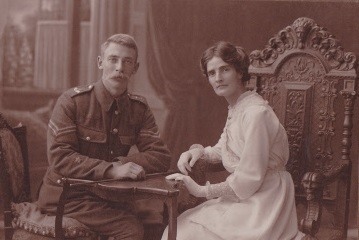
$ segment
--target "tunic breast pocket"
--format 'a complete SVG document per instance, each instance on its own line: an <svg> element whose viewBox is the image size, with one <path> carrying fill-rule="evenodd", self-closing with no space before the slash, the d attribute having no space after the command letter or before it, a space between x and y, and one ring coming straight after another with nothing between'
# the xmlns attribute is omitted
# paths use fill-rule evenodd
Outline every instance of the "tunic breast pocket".
<svg viewBox="0 0 359 240"><path fill-rule="evenodd" d="M103 146L107 141L107 137L106 133L96 129L93 129L78 125L77 132L79 141L80 153L84 154L90 157L97 157L97 156L103 147Z"/></svg>

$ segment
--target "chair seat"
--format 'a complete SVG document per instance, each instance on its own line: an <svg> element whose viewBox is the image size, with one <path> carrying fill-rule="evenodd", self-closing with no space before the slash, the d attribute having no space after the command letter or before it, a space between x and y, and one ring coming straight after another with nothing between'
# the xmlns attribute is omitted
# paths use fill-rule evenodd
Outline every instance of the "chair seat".
<svg viewBox="0 0 359 240"><path fill-rule="evenodd" d="M13 235L12 240L54 240L54 237L45 236L37 234L27 231L23 229L18 228L14 230L14 234ZM76 237L66 238L66 240L68 239L85 240L98 240L98 237L96 236L86 236L82 237L78 236Z"/></svg>
<svg viewBox="0 0 359 240"><path fill-rule="evenodd" d="M42 213L36 204L28 202L24 202L22 203L12 204L12 213L14 217L13 222L15 229L13 239L53 239L55 236L55 216L50 216ZM98 238L97 234L89 229L89 228L73 218L63 217L63 229L66 239L81 239L85 240L96 239Z"/></svg>

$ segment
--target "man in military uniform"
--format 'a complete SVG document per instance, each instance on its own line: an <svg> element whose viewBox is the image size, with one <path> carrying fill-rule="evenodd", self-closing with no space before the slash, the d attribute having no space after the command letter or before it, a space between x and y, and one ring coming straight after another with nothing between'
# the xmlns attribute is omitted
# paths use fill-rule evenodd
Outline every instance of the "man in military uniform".
<svg viewBox="0 0 359 240"><path fill-rule="evenodd" d="M62 94L58 99L49 122L47 147L48 151L49 167L46 173L40 190L38 204L43 211L49 214L55 214L58 202L62 189L60 178L66 177L93 180L112 179L124 178L139 179L144 178L146 173L162 172L168 170L170 163L170 152L160 138L158 129L153 115L144 98L127 92L128 83L131 77L138 69L138 49L135 41L131 36L124 34L117 34L110 37L101 47L101 54L98 58L98 66L102 71L102 80L90 85L71 89ZM126 204L115 206L85 192L76 192L71 195L69 200L65 207L65 216L76 219L101 235L110 236L116 239L143 239L143 227L136 215ZM132 145L136 145L140 152L127 156Z"/></svg>

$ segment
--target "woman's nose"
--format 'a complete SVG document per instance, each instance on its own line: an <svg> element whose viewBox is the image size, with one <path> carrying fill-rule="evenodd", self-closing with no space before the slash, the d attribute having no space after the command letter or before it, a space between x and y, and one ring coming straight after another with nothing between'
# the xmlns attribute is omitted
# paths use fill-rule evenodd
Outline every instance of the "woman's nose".
<svg viewBox="0 0 359 240"><path fill-rule="evenodd" d="M220 73L216 73L215 76L215 81L217 82L221 82L222 81L222 77Z"/></svg>

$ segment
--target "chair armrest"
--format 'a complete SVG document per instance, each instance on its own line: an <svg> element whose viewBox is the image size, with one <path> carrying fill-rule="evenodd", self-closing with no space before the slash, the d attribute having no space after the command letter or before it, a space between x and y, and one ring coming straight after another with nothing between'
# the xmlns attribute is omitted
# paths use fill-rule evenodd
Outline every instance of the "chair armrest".
<svg viewBox="0 0 359 240"><path fill-rule="evenodd" d="M346 178L350 172L351 166L351 162L349 161L344 161L342 162L344 163L333 166L334 165L327 165L324 170L323 173L323 174L325 178L325 185L329 184L341 177L345 177Z"/></svg>
<svg viewBox="0 0 359 240"><path fill-rule="evenodd" d="M198 160L195 165L200 165L201 167L198 168L199 169L205 170L207 172L217 172L226 171L226 170L223 165L221 161L220 160L216 160L206 161L206 160L201 158L201 159ZM202 167L203 164L206 167Z"/></svg>
<svg viewBox="0 0 359 240"><path fill-rule="evenodd" d="M189 172L189 176L197 183L200 185L205 185L207 180L207 176L208 172L218 172L225 171L225 169L220 161L216 162L212 161L210 162L203 159L199 159L192 168L192 171ZM189 193L185 186L180 185L179 188L181 189L178 204L178 212L181 213L184 211L194 207L205 201L205 198L198 198L194 196Z"/></svg>
<svg viewBox="0 0 359 240"><path fill-rule="evenodd" d="M68 182L66 178L63 178L62 181L63 186L63 190L59 198L59 202L57 208L55 222L55 239L58 240L65 240L65 236L62 227L62 223L63 219L64 209L66 203L70 188L70 185L69 180Z"/></svg>
<svg viewBox="0 0 359 240"><path fill-rule="evenodd" d="M305 173L302 179L302 185L304 189L306 194L307 204L307 208L306 217L300 221L300 230L305 233L313 237L318 232L320 227L321 221L323 203L323 191L324 187L333 182L342 176L347 174L350 168L349 164L344 163L336 166L330 166L325 169L321 172L309 172Z"/></svg>
<svg viewBox="0 0 359 240"><path fill-rule="evenodd" d="M300 221L300 230L306 234L313 236L318 232L320 224L322 212L322 201L323 195L324 181L325 177L322 173L308 172L304 174L302 180L302 184L305 190L307 202L307 208L306 217Z"/></svg>
<svg viewBox="0 0 359 240"><path fill-rule="evenodd" d="M189 173L189 176L196 182L200 185L204 185L206 181L206 174L208 170L208 166L207 162L203 159L199 159L194 165Z"/></svg>
<svg viewBox="0 0 359 240"><path fill-rule="evenodd" d="M226 171L221 161L207 161L204 159L199 159L195 164L192 169L192 170L189 175L199 184L204 184L206 181L206 176L208 172L217 172Z"/></svg>
<svg viewBox="0 0 359 240"><path fill-rule="evenodd" d="M179 214L185 211L198 205L204 201L204 198L198 198L190 194L186 187L185 188L184 184L179 184L177 189L180 189L180 193L178 199L178 212ZM204 185L206 182L206 174L208 165L206 163L203 159L199 159L192 168L192 169L189 173L189 175L194 181L200 185Z"/></svg>
<svg viewBox="0 0 359 240"><path fill-rule="evenodd" d="M87 190L93 192L95 192L95 184L91 181L76 179L66 178L62 178L63 190L59 198L59 202L57 208L55 219L55 239L58 240L66 240L66 236L63 230L63 218L65 205L67 202L68 197L71 192L72 191L76 189L82 189Z"/></svg>

